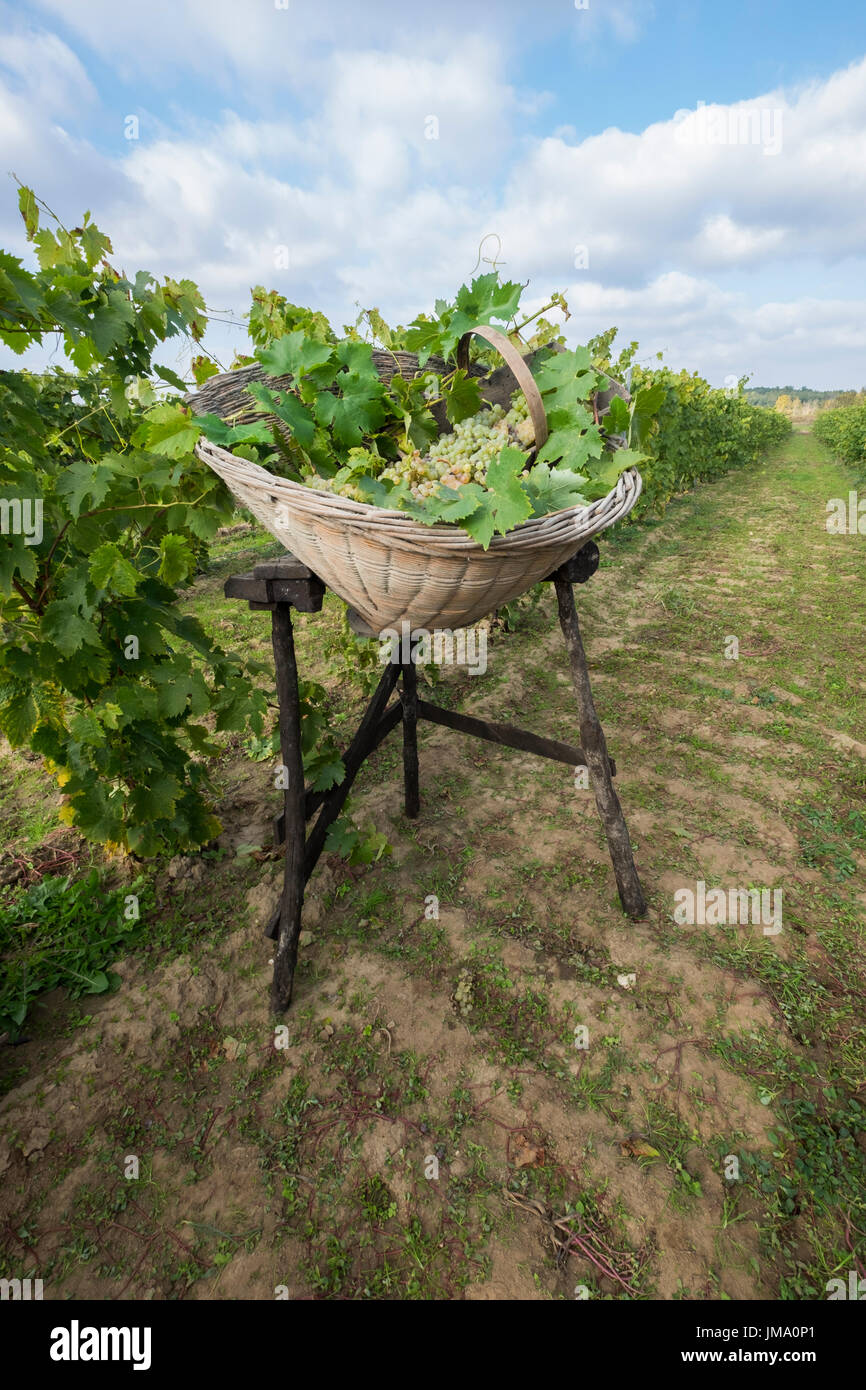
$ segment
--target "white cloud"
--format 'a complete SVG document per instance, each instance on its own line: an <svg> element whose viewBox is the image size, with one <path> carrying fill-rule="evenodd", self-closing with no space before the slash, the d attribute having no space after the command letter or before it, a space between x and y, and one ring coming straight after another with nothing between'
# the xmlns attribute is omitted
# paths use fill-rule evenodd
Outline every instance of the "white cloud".
<svg viewBox="0 0 866 1390"><path fill-rule="evenodd" d="M527 112L543 110L545 95L520 92L507 80L507 42L467 35L458 46L442 40L461 7L440 5L428 45L410 51L397 16L389 51L362 45L361 38L391 5L347 6L337 48L324 46L320 8L295 0L289 13L255 5L228 23L224 0L155 6L147 13L92 1L72 8L45 0L98 49L142 70L164 38L160 16L171 11L172 47L166 60L241 72L264 89L281 70L296 96L284 102L270 90L261 121L227 109L214 119L179 117L173 127L150 121L141 142L122 142L109 158L72 134L74 105L94 99L90 82L72 51L51 35L29 32L13 44L10 85L0 92L0 120L12 168L73 218L87 205L114 240L118 264L194 278L211 304L243 312L252 283L272 284L294 299L322 306L338 326L354 317L355 298L402 322L469 276L485 233L499 234L504 274L532 282L527 294L535 305L570 283L572 342L617 322L626 337L721 379L733 370L840 385L864 375L850 360L862 347L862 304L837 298L821 301L798 284L783 304L777 288L784 267L859 265L866 239L866 61L793 92L774 91L729 108L702 107L686 140L681 116L632 134L612 128L580 141L569 127L539 140L522 131ZM757 143L710 138L712 116L722 131L758 134ZM622 39L647 10L626 5L617 24ZM576 271L576 247L588 248L589 267ZM47 71L53 72L53 106L44 99ZM426 139L430 116L439 119L438 139ZM289 269L277 269L276 255L287 246ZM773 294L761 293L761 274L772 276ZM780 134L779 152L763 151Z"/></svg>
<svg viewBox="0 0 866 1390"><path fill-rule="evenodd" d="M96 92L79 59L58 36L42 31L15 31L5 34L0 52L0 67L5 68L14 82L18 83L36 109L47 115L68 113L96 100Z"/></svg>

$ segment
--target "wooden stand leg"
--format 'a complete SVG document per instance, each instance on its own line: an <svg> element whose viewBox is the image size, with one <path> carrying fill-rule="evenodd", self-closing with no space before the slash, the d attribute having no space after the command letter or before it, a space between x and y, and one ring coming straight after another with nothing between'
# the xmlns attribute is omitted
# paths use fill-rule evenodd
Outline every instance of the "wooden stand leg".
<svg viewBox="0 0 866 1390"><path fill-rule="evenodd" d="M405 815L411 819L417 818L420 809L419 772L417 741L418 696L417 691L417 669L411 658L409 662L401 667L402 682L401 699L402 705L404 788Z"/></svg>
<svg viewBox="0 0 866 1390"><path fill-rule="evenodd" d="M634 918L646 915L647 907L634 862L628 831L619 801L612 783L604 733L595 709L571 582L559 571L554 577L561 626L568 651L572 678L578 704L581 744L585 754L600 816L604 825L621 901L625 912Z"/></svg>
<svg viewBox="0 0 866 1390"><path fill-rule="evenodd" d="M284 882L274 960L274 972L271 993L271 1007L276 1014L285 1011L290 1004L298 949L304 891L304 864L306 829L305 810L305 791L301 745L299 693L290 604L277 602L273 610L272 635L279 709L281 757L288 776L285 794L285 853Z"/></svg>

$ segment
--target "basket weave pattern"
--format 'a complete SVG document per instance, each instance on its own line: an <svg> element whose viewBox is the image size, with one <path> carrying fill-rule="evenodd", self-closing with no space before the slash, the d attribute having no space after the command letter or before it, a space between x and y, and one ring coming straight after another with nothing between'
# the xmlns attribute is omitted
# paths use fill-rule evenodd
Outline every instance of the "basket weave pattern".
<svg viewBox="0 0 866 1390"><path fill-rule="evenodd" d="M414 627L458 629L473 623L547 577L577 551L585 541L628 514L640 495L642 483L637 469L626 469L606 498L527 521L504 536L495 536L486 552L459 526L426 526L398 511L355 501L282 478L203 439L195 451L225 482L234 495L268 530L362 617L376 634L407 621Z"/></svg>

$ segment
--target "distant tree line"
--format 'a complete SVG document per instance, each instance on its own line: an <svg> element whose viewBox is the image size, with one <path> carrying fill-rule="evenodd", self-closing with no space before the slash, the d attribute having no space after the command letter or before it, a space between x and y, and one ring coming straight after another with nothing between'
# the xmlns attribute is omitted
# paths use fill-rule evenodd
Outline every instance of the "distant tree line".
<svg viewBox="0 0 866 1390"><path fill-rule="evenodd" d="M817 390L803 386L798 389L789 384L783 387L746 388L745 395L751 404L772 408L780 396L798 400L803 404L815 402L820 406L831 403L841 405L854 403L866 393L866 387L861 388L860 392L833 390Z"/></svg>

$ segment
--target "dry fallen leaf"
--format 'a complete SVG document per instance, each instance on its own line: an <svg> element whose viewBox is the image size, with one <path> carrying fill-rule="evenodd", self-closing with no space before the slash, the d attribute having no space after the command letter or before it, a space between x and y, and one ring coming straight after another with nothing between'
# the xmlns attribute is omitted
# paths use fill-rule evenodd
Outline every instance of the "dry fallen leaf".
<svg viewBox="0 0 866 1390"><path fill-rule="evenodd" d="M523 1135L519 1135L515 1142L515 1152L512 1159L514 1165L518 1168L543 1164L545 1157L545 1152L543 1148L538 1148L531 1145Z"/></svg>
<svg viewBox="0 0 866 1390"><path fill-rule="evenodd" d="M645 1139L637 1135L632 1135L620 1142L620 1148L623 1156L639 1158L645 1157L649 1158L661 1156L660 1152L649 1144Z"/></svg>

